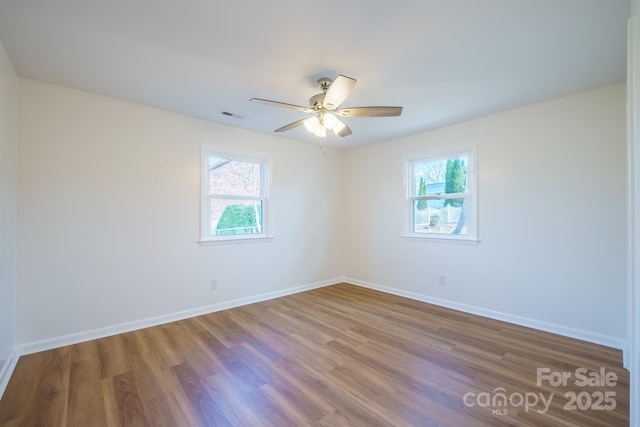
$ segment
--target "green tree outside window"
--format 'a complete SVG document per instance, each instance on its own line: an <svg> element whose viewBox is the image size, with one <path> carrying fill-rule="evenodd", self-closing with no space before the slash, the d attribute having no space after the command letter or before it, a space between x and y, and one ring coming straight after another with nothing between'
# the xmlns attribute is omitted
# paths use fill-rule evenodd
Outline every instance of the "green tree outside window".
<svg viewBox="0 0 640 427"><path fill-rule="evenodd" d="M217 225L216 230L218 235L243 234L251 233L257 226L257 213L255 207L250 205L229 205L224 210Z"/></svg>

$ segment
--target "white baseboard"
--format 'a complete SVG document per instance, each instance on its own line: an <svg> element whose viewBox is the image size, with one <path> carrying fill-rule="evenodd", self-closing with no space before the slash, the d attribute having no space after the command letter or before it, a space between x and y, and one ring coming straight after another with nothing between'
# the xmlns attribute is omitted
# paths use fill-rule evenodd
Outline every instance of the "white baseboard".
<svg viewBox="0 0 640 427"><path fill-rule="evenodd" d="M0 369L0 399L1 399L17 364L18 360L20 356L18 352L17 348L14 348L8 359L6 360L4 364Z"/></svg>
<svg viewBox="0 0 640 427"><path fill-rule="evenodd" d="M343 282L427 303L468 313L561 335L623 350L627 347L626 341L586 331L491 310L424 295L364 281L348 277L338 277L333 279L243 298L164 315L97 329L21 344L16 347L11 357L0 372L0 392L4 392L6 386L20 356L70 345L159 325L219 311L294 294Z"/></svg>
<svg viewBox="0 0 640 427"><path fill-rule="evenodd" d="M622 350L626 348L626 340L611 337L587 331L514 315L465 304L458 303L453 301L424 295L368 282L352 278L344 277L344 282L371 289L428 303L447 308L506 322L585 341Z"/></svg>
<svg viewBox="0 0 640 427"><path fill-rule="evenodd" d="M110 336L155 326L219 311L289 295L338 283L343 282L341 277L266 293L254 296L242 298L201 307L121 324L47 339L38 341L20 344L17 347L17 354L25 355Z"/></svg>

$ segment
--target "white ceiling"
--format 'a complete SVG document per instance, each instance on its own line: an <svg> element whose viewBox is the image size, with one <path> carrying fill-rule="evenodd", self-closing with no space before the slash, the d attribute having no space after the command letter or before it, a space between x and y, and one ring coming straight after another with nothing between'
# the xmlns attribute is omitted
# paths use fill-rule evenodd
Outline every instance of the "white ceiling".
<svg viewBox="0 0 640 427"><path fill-rule="evenodd" d="M626 20L629 14L629 0L412 0L390 1L351 0L314 2L295 0L0 0L0 38L18 75L267 133L306 115L300 112L248 102L252 96L307 106L309 97L318 92L316 79L344 74L359 81L343 106L390 105L405 107L401 117L346 119L354 134L344 138L328 135L326 144L341 149L386 140L562 95L623 81L626 73ZM297 140L318 142L316 138L300 127L280 135ZM222 111L234 113L237 117L223 116Z"/></svg>

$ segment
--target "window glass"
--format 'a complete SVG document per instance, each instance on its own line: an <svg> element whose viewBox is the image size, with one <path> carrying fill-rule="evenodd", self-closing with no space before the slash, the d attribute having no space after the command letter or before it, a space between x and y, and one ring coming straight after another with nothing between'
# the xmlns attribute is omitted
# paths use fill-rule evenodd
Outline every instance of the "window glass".
<svg viewBox="0 0 640 427"><path fill-rule="evenodd" d="M408 201L410 214L408 216L408 232L414 236L466 239L475 239L476 222L474 185L471 185L473 176L470 172L472 163L472 153L463 153L456 155L434 158L419 159L408 162L408 182L410 186L408 190Z"/></svg>
<svg viewBox="0 0 640 427"><path fill-rule="evenodd" d="M206 241L241 239L248 236L261 237L267 237L265 228L267 212L268 179L267 178L268 164L265 160L241 158L230 155L224 155L203 149L202 206L202 223L201 240Z"/></svg>
<svg viewBox="0 0 640 427"><path fill-rule="evenodd" d="M211 157L209 160L210 188L210 192L214 194L243 195L259 196L261 191L261 165L258 163L239 161Z"/></svg>

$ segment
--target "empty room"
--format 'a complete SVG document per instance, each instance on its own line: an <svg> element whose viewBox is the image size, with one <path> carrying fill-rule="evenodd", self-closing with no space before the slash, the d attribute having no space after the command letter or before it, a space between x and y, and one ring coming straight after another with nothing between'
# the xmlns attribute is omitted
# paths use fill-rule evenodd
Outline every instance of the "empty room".
<svg viewBox="0 0 640 427"><path fill-rule="evenodd" d="M640 263L639 145L640 109L640 0L477 0L382 2L219 1L93 1L0 0L0 426L640 426L638 410Z"/></svg>

